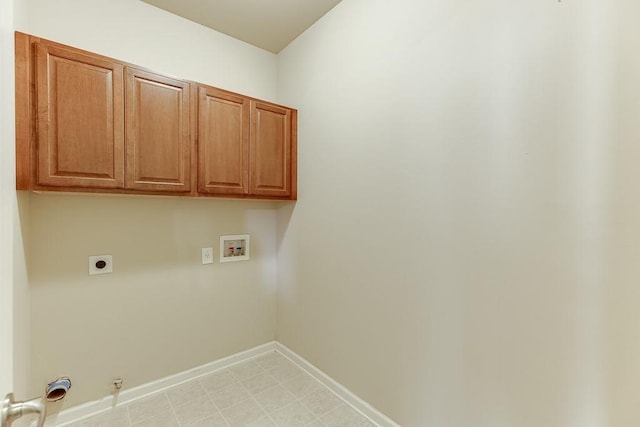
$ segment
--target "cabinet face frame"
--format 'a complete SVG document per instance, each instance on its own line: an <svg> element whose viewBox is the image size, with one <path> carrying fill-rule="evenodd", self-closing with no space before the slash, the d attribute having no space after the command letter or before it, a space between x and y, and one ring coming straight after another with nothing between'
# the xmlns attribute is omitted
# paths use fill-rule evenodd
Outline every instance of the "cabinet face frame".
<svg viewBox="0 0 640 427"><path fill-rule="evenodd" d="M194 145L191 126L191 86L188 82L163 76L131 67L126 67L125 99L126 159L125 164L127 189L174 192L191 192L191 167ZM153 121L164 128L154 129L145 134L143 127ZM149 145L153 143L159 144L153 150ZM146 86L146 97L142 92ZM150 105L143 106L144 101Z"/></svg>
<svg viewBox="0 0 640 427"><path fill-rule="evenodd" d="M23 33L15 32L15 56L16 68L15 94L16 136L16 190L33 190L34 173L33 166L35 155L35 107L33 103L35 87L34 83L30 37Z"/></svg>

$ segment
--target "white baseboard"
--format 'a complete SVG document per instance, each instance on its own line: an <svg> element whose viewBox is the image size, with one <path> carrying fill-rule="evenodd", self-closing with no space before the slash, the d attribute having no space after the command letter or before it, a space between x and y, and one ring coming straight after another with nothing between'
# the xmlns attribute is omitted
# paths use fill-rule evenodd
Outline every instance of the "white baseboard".
<svg viewBox="0 0 640 427"><path fill-rule="evenodd" d="M201 366L120 392L116 395L110 395L98 400L75 406L48 417L45 427L64 426L111 409L117 406L125 405L146 396L181 384L211 373L251 359L271 351L277 351L289 359L314 378L333 392L354 409L380 427L400 427L400 426L306 360L293 351L278 342L273 341Z"/></svg>
<svg viewBox="0 0 640 427"><path fill-rule="evenodd" d="M267 352L276 350L276 343L274 341L252 348L195 368L132 388L124 390L115 395L111 395L98 400L78 405L62 411L58 414L47 417L46 427L57 426L63 426L113 408L113 407L127 404L137 399L175 386L180 384L245 361Z"/></svg>
<svg viewBox="0 0 640 427"><path fill-rule="evenodd" d="M302 357L290 349L279 342L275 342L276 350L296 364L322 384L333 392L353 408L376 424L381 427L400 427L399 425L349 390L344 386L336 381Z"/></svg>

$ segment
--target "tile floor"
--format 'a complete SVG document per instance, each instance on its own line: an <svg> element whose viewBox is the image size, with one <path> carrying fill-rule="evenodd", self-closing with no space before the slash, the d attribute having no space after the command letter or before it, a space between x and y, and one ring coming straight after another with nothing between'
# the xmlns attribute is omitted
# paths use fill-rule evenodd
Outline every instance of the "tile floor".
<svg viewBox="0 0 640 427"><path fill-rule="evenodd" d="M68 427L207 427L230 426L273 427L305 426L312 427L375 427L373 423L354 410L333 393L279 353L273 351L248 361L202 377L89 418L65 426Z"/></svg>

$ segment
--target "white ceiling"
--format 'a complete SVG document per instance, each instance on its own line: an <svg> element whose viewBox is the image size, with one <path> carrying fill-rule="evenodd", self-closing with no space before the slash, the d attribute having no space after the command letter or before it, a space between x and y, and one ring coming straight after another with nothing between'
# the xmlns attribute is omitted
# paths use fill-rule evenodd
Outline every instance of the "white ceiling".
<svg viewBox="0 0 640 427"><path fill-rule="evenodd" d="M261 48L277 53L285 47L300 34L342 0L141 0L150 4Z"/></svg>

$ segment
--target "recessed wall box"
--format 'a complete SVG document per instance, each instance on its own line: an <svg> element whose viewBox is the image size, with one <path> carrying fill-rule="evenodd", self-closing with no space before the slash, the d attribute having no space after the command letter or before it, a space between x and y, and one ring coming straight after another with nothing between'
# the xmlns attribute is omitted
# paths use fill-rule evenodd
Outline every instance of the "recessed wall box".
<svg viewBox="0 0 640 427"><path fill-rule="evenodd" d="M113 259L111 255L100 255L98 256L89 256L89 275L103 274L108 273L112 273L113 269Z"/></svg>
<svg viewBox="0 0 640 427"><path fill-rule="evenodd" d="M241 261L250 259L250 235L226 235L224 236L220 236L220 262Z"/></svg>

